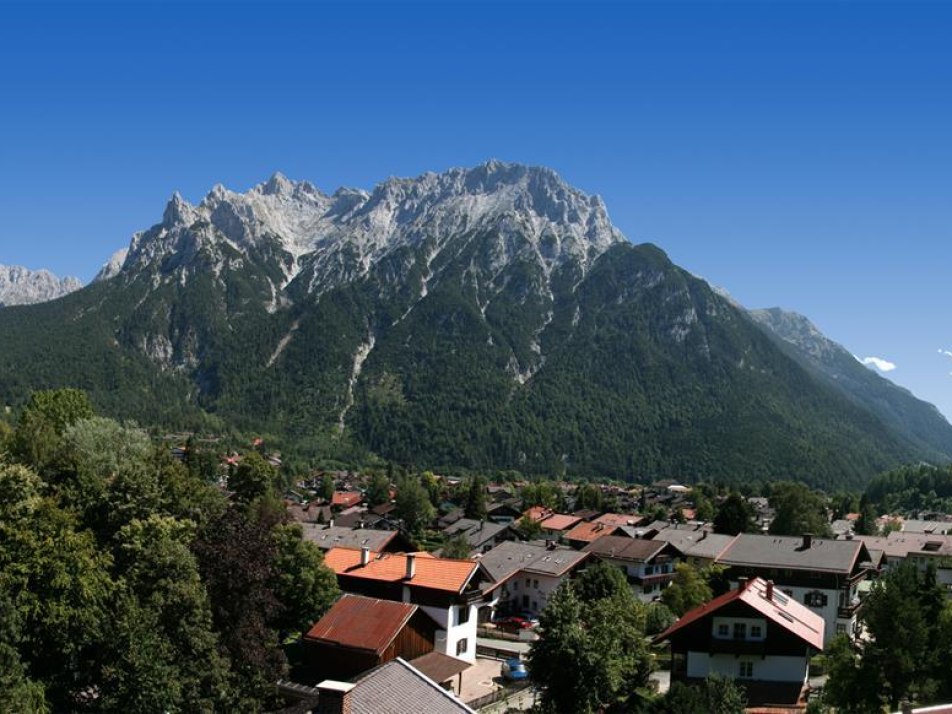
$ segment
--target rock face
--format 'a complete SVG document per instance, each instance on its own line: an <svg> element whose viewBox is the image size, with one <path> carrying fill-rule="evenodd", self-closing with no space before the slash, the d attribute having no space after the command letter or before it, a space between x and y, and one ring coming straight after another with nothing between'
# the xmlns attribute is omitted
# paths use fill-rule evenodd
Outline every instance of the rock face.
<svg viewBox="0 0 952 714"><path fill-rule="evenodd" d="M916 458L949 457L888 425L864 404L841 392L738 306L677 266L655 245L632 245L611 223L602 200L571 187L550 170L491 161L481 166L382 182L370 192L343 188L329 194L280 174L242 194L216 186L196 206L173 194L158 224L133 236L126 255L114 257L91 286L53 304L0 314L7 360L0 360L0 399L17 404L36 386L83 385L108 412L150 423L227 424L281 435L305 453L372 452L407 465L646 477L753 479L800 477L815 483L853 484L881 469Z"/></svg>
<svg viewBox="0 0 952 714"><path fill-rule="evenodd" d="M78 279L71 277L59 278L45 269L33 271L23 267L0 265L0 306L27 305L45 302L64 296L81 288L82 284Z"/></svg>

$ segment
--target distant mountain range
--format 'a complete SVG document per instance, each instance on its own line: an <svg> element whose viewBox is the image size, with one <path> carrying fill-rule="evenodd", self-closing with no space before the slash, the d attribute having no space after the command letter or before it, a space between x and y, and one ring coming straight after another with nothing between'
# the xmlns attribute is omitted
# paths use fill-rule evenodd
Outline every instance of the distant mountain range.
<svg viewBox="0 0 952 714"><path fill-rule="evenodd" d="M59 278L47 270L33 271L20 266L8 266L0 264L0 307L18 305L28 305L56 299L81 288L82 282L73 277Z"/></svg>
<svg viewBox="0 0 952 714"><path fill-rule="evenodd" d="M343 188L330 195L279 175L243 194L217 186L196 206L174 194L159 224L134 235L126 253L115 256L92 284L58 301L16 310L1 310L0 400L19 404L33 388L68 384L86 388L104 411L153 423L230 425L277 434L305 453L322 453L341 441L407 464L628 477L720 478L739 481L797 476L815 484L857 484L882 469L920 459L944 461L952 457L952 428L934 408L864 368L841 347L804 327L805 318L778 311L748 312L671 262L655 245L632 245L611 223L602 200L567 185L554 171L492 161L478 167L385 181L370 192Z"/></svg>

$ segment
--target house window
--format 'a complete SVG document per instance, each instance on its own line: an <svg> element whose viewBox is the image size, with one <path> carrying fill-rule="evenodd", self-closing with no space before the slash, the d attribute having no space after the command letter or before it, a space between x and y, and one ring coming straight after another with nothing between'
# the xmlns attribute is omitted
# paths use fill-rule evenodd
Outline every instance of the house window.
<svg viewBox="0 0 952 714"><path fill-rule="evenodd" d="M752 625L751 628L750 635L752 639L760 639L763 637L762 632L762 627L759 625Z"/></svg>
<svg viewBox="0 0 952 714"><path fill-rule="evenodd" d="M469 618L470 610L469 606L464 605L458 607L458 615L457 624L463 624L468 622Z"/></svg>
<svg viewBox="0 0 952 714"><path fill-rule="evenodd" d="M528 577L527 579L526 577L525 584L526 589L530 588L531 582L531 581Z"/></svg>
<svg viewBox="0 0 952 714"><path fill-rule="evenodd" d="M735 622L733 626L733 638L736 640L742 640L746 639L746 623Z"/></svg>
<svg viewBox="0 0 952 714"><path fill-rule="evenodd" d="M647 584L643 586L643 593L650 593L654 591L654 584Z"/></svg>
<svg viewBox="0 0 952 714"><path fill-rule="evenodd" d="M514 590L518 590L519 588L519 582L518 580L514 580Z"/></svg>
<svg viewBox="0 0 952 714"><path fill-rule="evenodd" d="M529 596L527 595L523 595L522 598L522 607L524 608L528 608L529 606Z"/></svg>
<svg viewBox="0 0 952 714"><path fill-rule="evenodd" d="M820 591L811 591L806 594L804 598L804 602L807 606L816 608L825 607L828 602L828 596Z"/></svg>
<svg viewBox="0 0 952 714"><path fill-rule="evenodd" d="M846 634L847 631L845 623L837 623L836 626L836 634L840 635L842 634Z"/></svg>
<svg viewBox="0 0 952 714"><path fill-rule="evenodd" d="M725 623L719 623L717 630L717 637L727 638L729 635L729 626Z"/></svg>
<svg viewBox="0 0 952 714"><path fill-rule="evenodd" d="M647 577L648 576L652 575L654 571L654 567L651 565L646 565L644 569L644 573Z"/></svg>
<svg viewBox="0 0 952 714"><path fill-rule="evenodd" d="M753 661L741 661L739 664L739 678L753 678Z"/></svg>
<svg viewBox="0 0 952 714"><path fill-rule="evenodd" d="M539 585L539 581L536 579L534 579L533 582L533 588L538 589Z"/></svg>
<svg viewBox="0 0 952 714"><path fill-rule="evenodd" d="M468 638L462 638L457 642L456 651L456 655L460 656L465 654L468 648Z"/></svg>

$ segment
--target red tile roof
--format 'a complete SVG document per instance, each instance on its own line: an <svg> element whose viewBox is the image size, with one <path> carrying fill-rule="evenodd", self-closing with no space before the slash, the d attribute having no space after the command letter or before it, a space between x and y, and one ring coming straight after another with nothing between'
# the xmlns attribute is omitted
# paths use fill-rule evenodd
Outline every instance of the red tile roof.
<svg viewBox="0 0 952 714"><path fill-rule="evenodd" d="M331 504L334 506L340 506L345 508L357 505L364 499L360 492L348 491L335 491L332 497Z"/></svg>
<svg viewBox="0 0 952 714"><path fill-rule="evenodd" d="M580 523L574 527L565 534L565 538L569 541L591 542L602 536L615 534L619 526L594 521Z"/></svg>
<svg viewBox="0 0 952 714"><path fill-rule="evenodd" d="M339 575L377 581L400 582L417 587L461 593L479 568L479 564L471 560L456 560L433 557L429 554L412 554L415 558L415 573L412 580L406 580L407 554L395 554L391 553L375 554L366 566L360 566L360 550L333 548L325 554L325 563Z"/></svg>
<svg viewBox="0 0 952 714"><path fill-rule="evenodd" d="M552 510L543 506L533 506L526 510L522 515L530 521L539 522L547 518L553 514Z"/></svg>
<svg viewBox="0 0 952 714"><path fill-rule="evenodd" d="M570 529L582 520L575 516L563 514L554 514L540 522L543 529L555 531L564 531Z"/></svg>
<svg viewBox="0 0 952 714"><path fill-rule="evenodd" d="M825 624L824 619L795 600L774 589L772 597L767 599L767 582L759 577L747 582L745 587L736 588L687 613L659 636L655 638L655 642L663 641L679 630L709 615L728 604L739 600L759 612L759 613L802 639L819 652L823 650L824 628Z"/></svg>
<svg viewBox="0 0 952 714"><path fill-rule="evenodd" d="M636 514L627 514L605 513L595 519L595 521L609 525L622 526L637 526L646 520L644 517Z"/></svg>
<svg viewBox="0 0 952 714"><path fill-rule="evenodd" d="M308 641L329 643L348 648L371 651L379 655L387 648L417 610L417 606L411 604L344 594L332 607L303 637Z"/></svg>

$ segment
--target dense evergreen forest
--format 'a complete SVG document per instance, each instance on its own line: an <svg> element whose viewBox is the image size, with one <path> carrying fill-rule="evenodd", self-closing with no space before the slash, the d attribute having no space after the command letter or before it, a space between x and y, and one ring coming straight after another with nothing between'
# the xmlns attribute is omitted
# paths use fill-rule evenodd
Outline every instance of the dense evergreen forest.
<svg viewBox="0 0 952 714"><path fill-rule="evenodd" d="M230 499L214 482L215 469L196 452L183 463L172 459L167 448L157 448L142 429L95 415L85 392L66 389L34 394L14 427L0 424L0 711L36 714L47 712L259 712L274 706L274 681L288 672L288 659L282 644L317 620L337 596L336 578L323 564L320 550L302 540L299 527L288 523L278 495L285 485L265 459L252 451L229 477Z"/></svg>

